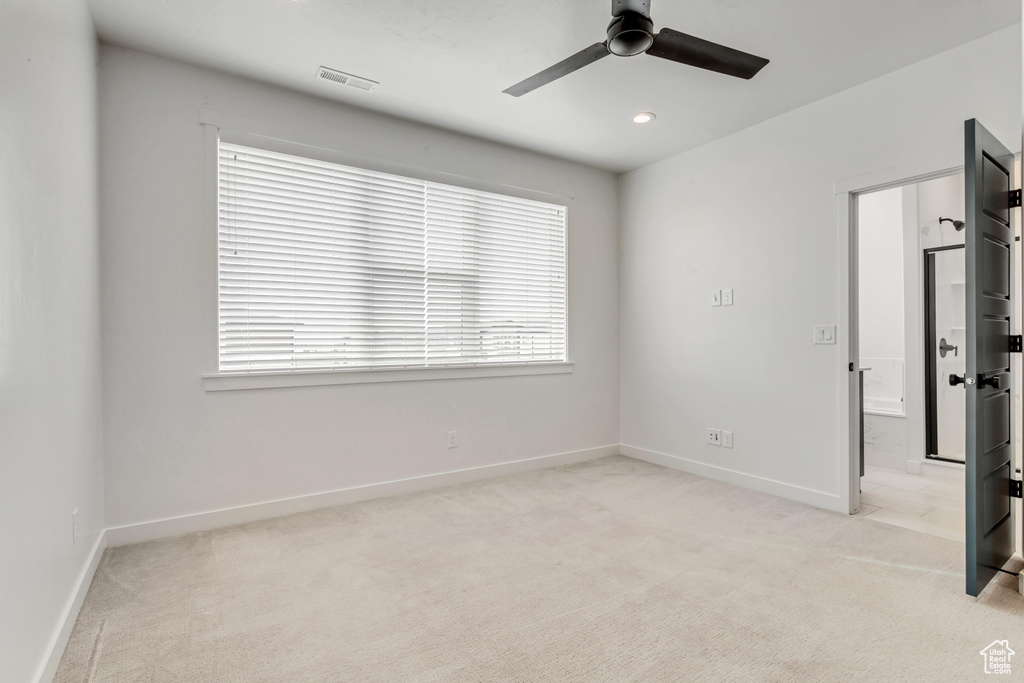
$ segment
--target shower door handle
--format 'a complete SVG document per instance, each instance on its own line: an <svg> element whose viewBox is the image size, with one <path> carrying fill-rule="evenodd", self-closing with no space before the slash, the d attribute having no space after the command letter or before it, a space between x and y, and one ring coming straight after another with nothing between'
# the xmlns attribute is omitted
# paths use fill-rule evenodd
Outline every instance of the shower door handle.
<svg viewBox="0 0 1024 683"><path fill-rule="evenodd" d="M954 374L950 374L948 379L949 385L954 387L958 385L962 385L965 384L965 377Z"/></svg>
<svg viewBox="0 0 1024 683"><path fill-rule="evenodd" d="M940 357L945 358L947 353L950 351L953 351L955 356L958 356L958 346L948 344L945 338L940 339L939 349Z"/></svg>

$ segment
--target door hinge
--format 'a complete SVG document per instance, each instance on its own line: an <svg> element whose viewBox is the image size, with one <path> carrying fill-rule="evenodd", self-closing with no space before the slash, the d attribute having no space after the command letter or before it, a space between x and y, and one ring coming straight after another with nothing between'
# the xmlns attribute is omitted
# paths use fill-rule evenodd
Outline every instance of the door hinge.
<svg viewBox="0 0 1024 683"><path fill-rule="evenodd" d="M1010 208L1022 207L1022 191L1019 189L1010 192Z"/></svg>
<svg viewBox="0 0 1024 683"><path fill-rule="evenodd" d="M1014 498L1022 498L1022 484L1024 484L1023 480L1014 479L1010 479L1010 496Z"/></svg>
<svg viewBox="0 0 1024 683"><path fill-rule="evenodd" d="M1020 353L1024 352L1024 349L1022 349L1022 345L1024 345L1024 341L1022 341L1022 335L1010 335L1009 340L1009 353Z"/></svg>

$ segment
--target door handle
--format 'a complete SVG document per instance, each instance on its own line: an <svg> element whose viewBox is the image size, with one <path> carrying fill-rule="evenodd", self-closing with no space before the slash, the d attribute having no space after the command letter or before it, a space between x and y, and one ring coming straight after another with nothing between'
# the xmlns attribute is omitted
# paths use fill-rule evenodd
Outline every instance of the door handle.
<svg viewBox="0 0 1024 683"><path fill-rule="evenodd" d="M1006 373L999 372L990 376L980 375L978 381L979 387L988 387L996 389L1004 388L1002 385L1002 378Z"/></svg>
<svg viewBox="0 0 1024 683"><path fill-rule="evenodd" d="M948 379L949 385L953 387L965 384L965 377L954 374L950 374Z"/></svg>
<svg viewBox="0 0 1024 683"><path fill-rule="evenodd" d="M954 356L958 356L958 346L948 344L945 338L940 339L939 350L940 357L945 358L949 351L954 351Z"/></svg>

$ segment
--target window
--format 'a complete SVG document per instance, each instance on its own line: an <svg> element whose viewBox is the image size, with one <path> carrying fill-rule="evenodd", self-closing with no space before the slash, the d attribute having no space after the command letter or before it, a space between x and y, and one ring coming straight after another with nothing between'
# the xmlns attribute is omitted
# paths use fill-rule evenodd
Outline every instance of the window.
<svg viewBox="0 0 1024 683"><path fill-rule="evenodd" d="M219 367L221 374L241 374L383 368L552 363L566 361L566 210L564 206L436 183L221 142L219 146Z"/></svg>

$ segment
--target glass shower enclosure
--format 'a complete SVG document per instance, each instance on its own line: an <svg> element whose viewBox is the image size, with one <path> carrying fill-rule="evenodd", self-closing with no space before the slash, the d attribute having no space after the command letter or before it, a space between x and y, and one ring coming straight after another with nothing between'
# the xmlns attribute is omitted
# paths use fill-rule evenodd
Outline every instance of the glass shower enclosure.
<svg viewBox="0 0 1024 683"><path fill-rule="evenodd" d="M954 385L950 384L950 376L965 377L965 252L963 244L924 249L925 338L926 386L926 442L928 458L960 463L965 462L966 394L962 383Z"/></svg>

